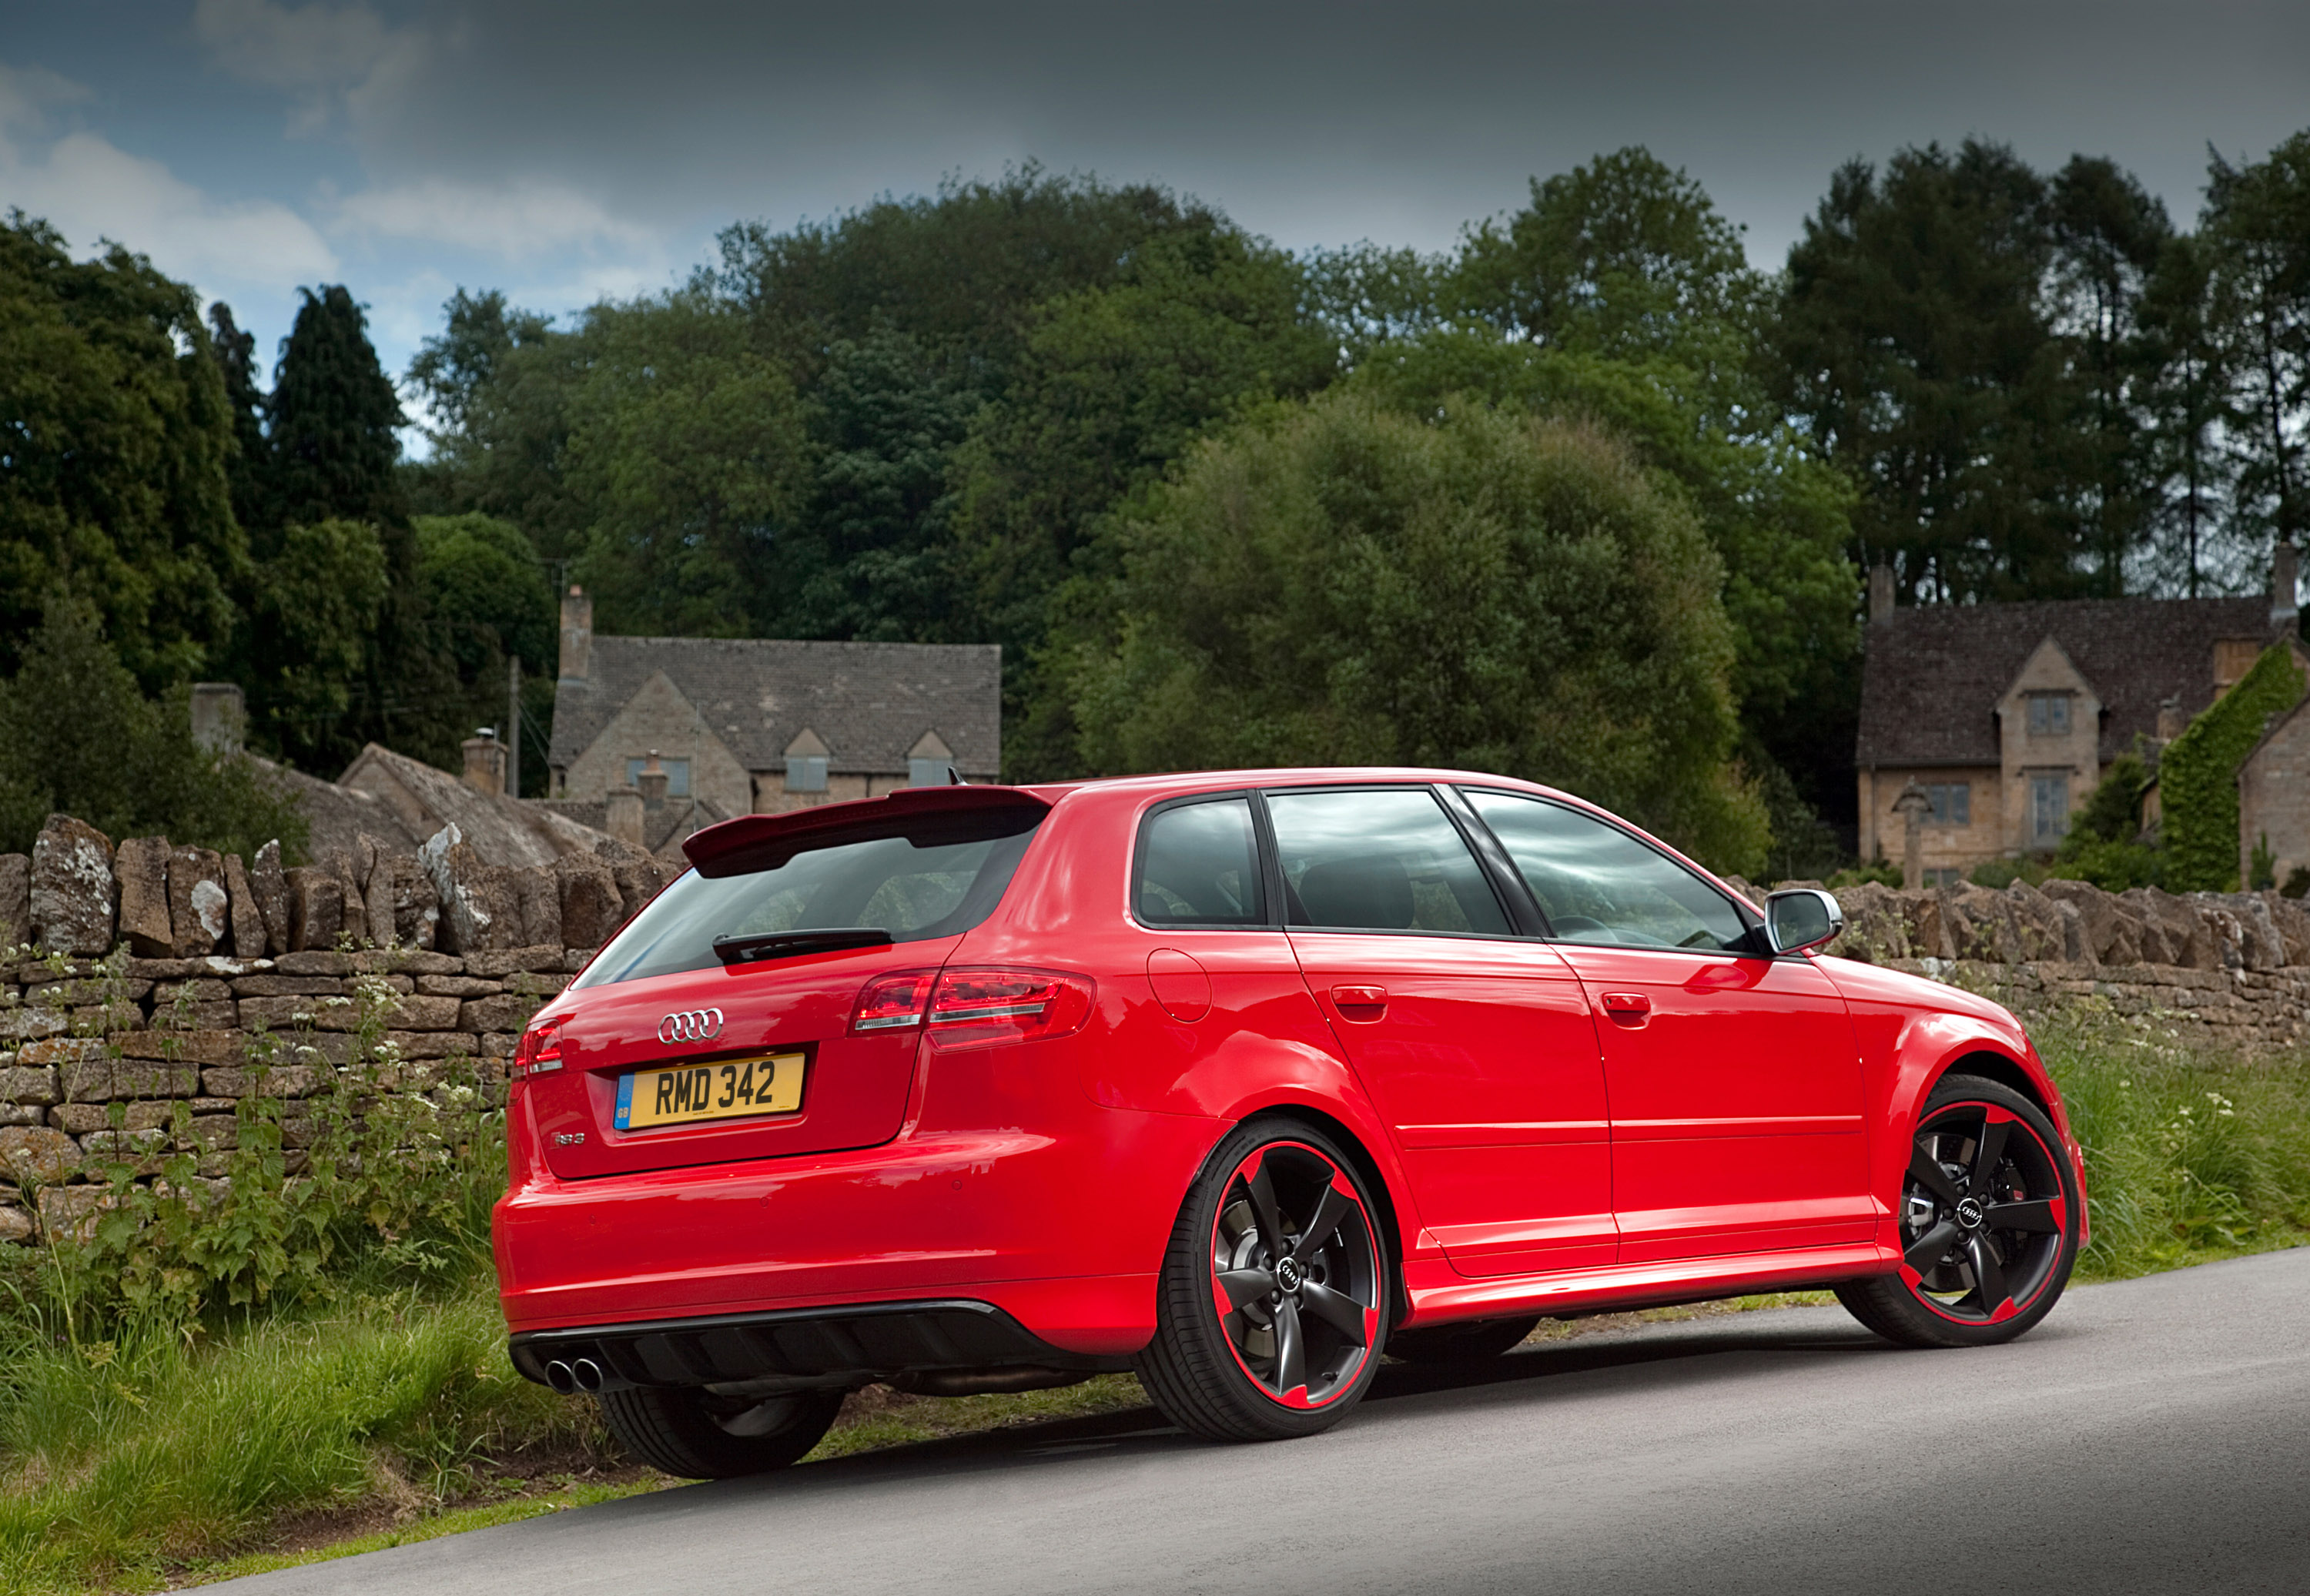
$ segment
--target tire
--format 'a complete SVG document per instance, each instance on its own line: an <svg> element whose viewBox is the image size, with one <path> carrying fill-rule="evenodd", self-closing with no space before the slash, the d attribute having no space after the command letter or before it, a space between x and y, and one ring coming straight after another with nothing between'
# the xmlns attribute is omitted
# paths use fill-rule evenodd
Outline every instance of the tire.
<svg viewBox="0 0 2310 1596"><path fill-rule="evenodd" d="M1906 1253L1898 1272L1840 1285L1834 1289L1841 1303L1867 1328L1894 1343L1918 1348L1979 1347L2010 1341L2042 1321L2061 1297L2073 1267L2083 1216L2076 1182L2053 1123L2034 1104L1999 1082L1952 1073L1936 1084L1918 1118L1896 1219Z"/></svg>
<svg viewBox="0 0 2310 1596"><path fill-rule="evenodd" d="M1387 1355L1420 1365L1455 1366L1491 1361L1520 1345L1537 1327L1540 1318L1535 1316L1474 1321L1393 1332L1386 1341Z"/></svg>
<svg viewBox="0 0 2310 1596"><path fill-rule="evenodd" d="M734 1478L786 1468L809 1453L830 1428L846 1394L840 1391L807 1391L766 1399L720 1397L701 1389L640 1387L600 1393L597 1399L608 1426L632 1457L669 1475L699 1479Z"/></svg>
<svg viewBox="0 0 2310 1596"><path fill-rule="evenodd" d="M1133 1365L1154 1404L1187 1433L1213 1441L1265 1441L1315 1435L1339 1422L1362 1396L1378 1366L1388 1314L1388 1274L1374 1205L1352 1162L1319 1132L1282 1121L1260 1121L1239 1126L1220 1142L1189 1191L1172 1234L1158 1287L1158 1331Z"/></svg>

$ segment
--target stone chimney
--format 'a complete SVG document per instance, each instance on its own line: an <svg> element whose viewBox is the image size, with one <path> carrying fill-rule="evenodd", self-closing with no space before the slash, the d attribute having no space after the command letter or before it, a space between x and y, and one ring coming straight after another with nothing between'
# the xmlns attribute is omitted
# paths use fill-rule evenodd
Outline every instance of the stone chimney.
<svg viewBox="0 0 2310 1596"><path fill-rule="evenodd" d="M658 750L652 749L637 780L636 785L643 808L650 812L662 809L666 798L670 775L661 766Z"/></svg>
<svg viewBox="0 0 2310 1596"><path fill-rule="evenodd" d="M1871 569L1868 586L1869 620L1872 622L1887 620L1893 615L1895 608L1894 572L1889 563L1880 559Z"/></svg>
<svg viewBox="0 0 2310 1596"><path fill-rule="evenodd" d="M645 847L644 803L638 789L630 785L612 786L606 791L604 828L608 835L638 847Z"/></svg>
<svg viewBox="0 0 2310 1596"><path fill-rule="evenodd" d="M2189 719L2181 707L2180 699L2178 696L2167 698L2158 707L2156 725L2156 739L2160 744L2171 742L2186 729Z"/></svg>
<svg viewBox="0 0 2310 1596"><path fill-rule="evenodd" d="M235 752L243 747L246 719L244 690L237 684L227 682L196 682L191 689L190 715L193 739L201 749L213 752Z"/></svg>
<svg viewBox="0 0 2310 1596"><path fill-rule="evenodd" d="M464 781L470 786L482 793L501 794L505 789L507 764L507 748L498 738L494 728L482 727L474 737L465 740L463 744L465 761Z"/></svg>
<svg viewBox="0 0 2310 1596"><path fill-rule="evenodd" d="M561 600L560 644L559 679L563 682L586 681L589 676L593 602L578 585L572 584Z"/></svg>
<svg viewBox="0 0 2310 1596"><path fill-rule="evenodd" d="M2297 630L2299 619L2298 594L2299 571L2297 549L2289 542L2280 542L2275 547L2272 559L2271 623L2273 632L2290 636Z"/></svg>

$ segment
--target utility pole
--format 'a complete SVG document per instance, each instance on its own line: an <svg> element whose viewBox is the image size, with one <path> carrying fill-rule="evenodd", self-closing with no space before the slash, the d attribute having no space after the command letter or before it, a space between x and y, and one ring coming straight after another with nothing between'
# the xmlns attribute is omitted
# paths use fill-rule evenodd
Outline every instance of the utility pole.
<svg viewBox="0 0 2310 1596"><path fill-rule="evenodd" d="M520 698L520 662L517 655L508 658L507 725L508 729L507 739L507 771L506 792L508 796L520 796L520 754L522 733Z"/></svg>

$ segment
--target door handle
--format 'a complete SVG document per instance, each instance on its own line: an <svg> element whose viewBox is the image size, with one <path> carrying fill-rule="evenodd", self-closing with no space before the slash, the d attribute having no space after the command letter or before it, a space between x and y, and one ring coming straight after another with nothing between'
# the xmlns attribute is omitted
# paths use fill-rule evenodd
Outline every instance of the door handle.
<svg viewBox="0 0 2310 1596"><path fill-rule="evenodd" d="M1646 1023L1652 1011L1650 998L1644 993L1602 993L1601 1004L1609 1018L1620 1024L1631 1027L1641 1027Z"/></svg>
<svg viewBox="0 0 2310 1596"><path fill-rule="evenodd" d="M1336 985L1332 990L1332 996L1343 1019L1359 1022L1376 1021L1384 1014L1386 1003L1386 994L1384 988L1376 985Z"/></svg>

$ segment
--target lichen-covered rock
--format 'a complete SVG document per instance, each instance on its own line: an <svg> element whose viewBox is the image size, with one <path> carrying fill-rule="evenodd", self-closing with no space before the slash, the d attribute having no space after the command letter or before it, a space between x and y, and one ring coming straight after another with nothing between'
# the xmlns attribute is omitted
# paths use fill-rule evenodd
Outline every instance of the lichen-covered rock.
<svg viewBox="0 0 2310 1596"><path fill-rule="evenodd" d="M398 939L396 904L396 853L392 846L363 833L358 840L367 862L362 884L363 929L360 939L378 948L392 947Z"/></svg>
<svg viewBox="0 0 2310 1596"><path fill-rule="evenodd" d="M394 934L396 944L404 950L431 950L437 946L440 912L439 897L430 874L417 855L395 854L390 858Z"/></svg>
<svg viewBox="0 0 2310 1596"><path fill-rule="evenodd" d="M677 873L672 867L642 849L616 838L604 837L595 845L595 852L610 867L621 894L624 916L630 919Z"/></svg>
<svg viewBox="0 0 2310 1596"><path fill-rule="evenodd" d="M118 887L118 934L128 942L133 955L143 958L176 957L170 917L169 868L171 843L164 837L126 838L118 846L112 864Z"/></svg>
<svg viewBox="0 0 2310 1596"><path fill-rule="evenodd" d="M34 941L50 953L101 955L110 950L114 939L117 885L112 868L113 847L109 837L91 826L68 816L51 814L36 840L30 858L29 905Z"/></svg>
<svg viewBox="0 0 2310 1596"><path fill-rule="evenodd" d="M2138 917L2125 909L2115 897L2086 881L2056 879L2046 881L2041 890L2049 899L2071 908L2078 917L2082 941L2093 962L2110 965L2127 965L2141 962L2141 923Z"/></svg>
<svg viewBox="0 0 2310 1596"><path fill-rule="evenodd" d="M0 854L0 951L30 944L31 938L30 898L30 856L19 854Z"/></svg>
<svg viewBox="0 0 2310 1596"><path fill-rule="evenodd" d="M517 946L521 942L520 906L508 870L486 863L463 840L457 827L449 824L428 840L419 854L442 905L435 946L448 953L462 953Z"/></svg>
<svg viewBox="0 0 2310 1596"><path fill-rule="evenodd" d="M45 1127L0 1127L0 1171L13 1182L39 1185L61 1184L80 1168L82 1160L80 1147L61 1131Z"/></svg>
<svg viewBox="0 0 2310 1596"><path fill-rule="evenodd" d="M559 891L559 911L563 943L569 948L591 949L603 945L623 921L625 908L613 872L607 862L594 854L572 853L557 857L552 866Z"/></svg>
<svg viewBox="0 0 2310 1596"><path fill-rule="evenodd" d="M558 950L564 946L560 905L560 882L550 866L535 866L513 870L510 874L517 902L521 931L519 946L549 945Z"/></svg>
<svg viewBox="0 0 2310 1596"><path fill-rule="evenodd" d="M175 958L204 958L228 939L230 932L230 905L221 855L206 848L181 846L172 850L169 861L169 915L175 940Z"/></svg>
<svg viewBox="0 0 2310 1596"><path fill-rule="evenodd" d="M270 840L259 848L250 872L251 892L265 930L265 953L275 956L291 951L296 945L292 941L291 901L278 840Z"/></svg>
<svg viewBox="0 0 2310 1596"><path fill-rule="evenodd" d="M344 928L344 885L334 871L324 866L300 866L287 872L290 947L299 951L332 950Z"/></svg>
<svg viewBox="0 0 2310 1596"><path fill-rule="evenodd" d="M2285 953L2285 963L2290 967L2310 967L2310 912L2306 912L2302 900L2289 899L2272 890L2260 895L2280 936Z"/></svg>
<svg viewBox="0 0 2310 1596"><path fill-rule="evenodd" d="M223 862L229 904L231 950L242 958L260 958L267 953L269 939L245 862L238 854L227 854Z"/></svg>
<svg viewBox="0 0 2310 1596"><path fill-rule="evenodd" d="M2214 938L2202 916L2190 902L2153 887L2131 889L2119 898L2141 922L2143 961L2204 971L2222 968Z"/></svg>
<svg viewBox="0 0 2310 1596"><path fill-rule="evenodd" d="M318 860L317 864L333 875L338 885L341 904L340 935L350 939L356 946L363 940L366 929L366 912L361 879L352 855L337 850Z"/></svg>
<svg viewBox="0 0 2310 1596"><path fill-rule="evenodd" d="M1867 882L1836 892L1845 916L1846 929L1828 950L1834 955L1874 963L1913 957L1910 941L1911 906L1903 894L1879 882Z"/></svg>
<svg viewBox="0 0 2310 1596"><path fill-rule="evenodd" d="M2082 934L2071 932L2055 901L2025 881L2017 880L2007 888L2006 895L2016 936L2018 958L2025 962L2048 959L2075 961L2083 957L2081 950Z"/></svg>

